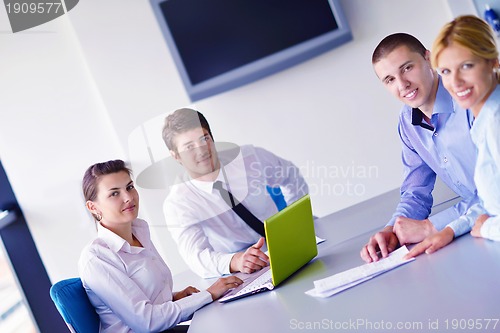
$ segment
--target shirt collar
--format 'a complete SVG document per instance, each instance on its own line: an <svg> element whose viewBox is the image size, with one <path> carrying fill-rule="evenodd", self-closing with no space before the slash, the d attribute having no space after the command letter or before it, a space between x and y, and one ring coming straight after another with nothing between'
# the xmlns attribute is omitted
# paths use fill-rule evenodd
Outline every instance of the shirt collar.
<svg viewBox="0 0 500 333"><path fill-rule="evenodd" d="M195 179L191 179L191 183L197 188L207 193L212 193L213 188L213 184L217 181L222 181L224 184L225 182L220 168L219 171L217 178L213 181L202 181ZM225 166L221 166L221 168L223 167Z"/></svg>
<svg viewBox="0 0 500 333"><path fill-rule="evenodd" d="M444 87L442 83L441 77L439 75L438 82L438 88L436 93L436 97L434 103L432 116L439 114L450 114L455 112L453 101L451 96L448 92ZM412 108L412 125L418 125L426 129L430 130L434 130L434 126L426 123L423 119L424 114L420 109L416 108ZM432 118L431 121L432 124Z"/></svg>
<svg viewBox="0 0 500 333"><path fill-rule="evenodd" d="M478 116L474 121L474 125L472 127L471 131L471 135L474 141L478 142L479 137L485 133L486 133L486 128L488 124L488 120L491 119L489 115L496 112L500 107L500 84L495 89L490 95L483 106Z"/></svg>
<svg viewBox="0 0 500 333"><path fill-rule="evenodd" d="M429 130L433 131L434 129L434 127L433 126L428 124L424 119L424 113L418 108L412 108L412 122L411 120L412 125L417 126L417 125Z"/></svg>
<svg viewBox="0 0 500 333"><path fill-rule="evenodd" d="M121 250L128 253L137 253L141 252L144 248L137 247L133 247L125 240L110 230L101 225L101 223L98 223L98 238L102 239L109 247L112 251L117 252ZM137 220L132 221L132 230L134 234L139 240L144 247L145 245L137 234L135 226Z"/></svg>
<svg viewBox="0 0 500 333"><path fill-rule="evenodd" d="M438 88L435 101L434 100L433 114L448 114L455 113L455 108L452 97L449 93L444 87L440 75L439 77L438 84Z"/></svg>

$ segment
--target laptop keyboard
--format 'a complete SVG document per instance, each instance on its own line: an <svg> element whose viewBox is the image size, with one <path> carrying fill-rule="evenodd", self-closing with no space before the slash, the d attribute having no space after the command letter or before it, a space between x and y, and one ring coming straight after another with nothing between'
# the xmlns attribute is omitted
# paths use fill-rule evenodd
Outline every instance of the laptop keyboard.
<svg viewBox="0 0 500 333"><path fill-rule="evenodd" d="M253 292L254 291L262 289L262 288L273 289L272 281L272 277L271 270L269 269L238 292L234 295L237 296Z"/></svg>
<svg viewBox="0 0 500 333"><path fill-rule="evenodd" d="M238 287L234 289L229 291L226 295L219 299L219 302L224 303L233 300L237 299L257 293L262 291L271 290L275 288L272 282L272 276L270 268L267 267L260 271L251 275L239 273L235 275L239 277L245 282Z"/></svg>

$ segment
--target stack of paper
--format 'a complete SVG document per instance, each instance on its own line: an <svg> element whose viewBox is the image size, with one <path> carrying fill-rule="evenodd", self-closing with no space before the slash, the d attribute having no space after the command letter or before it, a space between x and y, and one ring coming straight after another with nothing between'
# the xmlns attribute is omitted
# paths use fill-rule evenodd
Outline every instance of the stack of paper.
<svg viewBox="0 0 500 333"><path fill-rule="evenodd" d="M379 261L366 264L351 269L314 282L315 288L305 292L307 294L316 297L328 297L361 283L378 275L411 261L416 258L405 260L402 258L409 252L405 245L392 253L386 258L380 259Z"/></svg>

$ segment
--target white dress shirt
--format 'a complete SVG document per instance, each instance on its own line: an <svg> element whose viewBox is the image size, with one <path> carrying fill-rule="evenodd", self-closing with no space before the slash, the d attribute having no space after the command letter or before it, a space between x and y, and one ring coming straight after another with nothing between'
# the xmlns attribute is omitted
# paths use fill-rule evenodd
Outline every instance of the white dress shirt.
<svg viewBox="0 0 500 333"><path fill-rule="evenodd" d="M183 175L183 181L173 186L164 204L164 211L169 231L178 245L179 252L190 268L204 278L230 274L230 262L235 252L244 250L258 241L261 236L248 226L223 200L218 190L213 188L214 182L205 182L191 179ZM287 203L291 203L308 193L308 187L298 169L295 165L261 148L247 145L241 147L235 159L227 160L223 152L218 153L222 166L217 177L232 194L240 202L259 219L263 221L277 212L276 206L266 189L266 185L280 187Z"/></svg>
<svg viewBox="0 0 500 333"><path fill-rule="evenodd" d="M170 328L182 321L188 320L197 309L212 301L211 294L205 290L174 302L172 288L173 284L171 272L158 253L150 239L149 227L146 222L138 218L132 223L133 234L141 243L143 247L134 247L122 238L98 224L98 237L85 247L81 254L79 265L79 272L84 287L100 318L100 333L151 332L159 332Z"/></svg>
<svg viewBox="0 0 500 333"><path fill-rule="evenodd" d="M472 138L478 150L478 156L476 165L474 178L478 190L478 194L483 203L484 208L491 217L486 220L480 230L482 237L498 241L500 241L500 88L498 85L484 105L475 121L471 131Z"/></svg>

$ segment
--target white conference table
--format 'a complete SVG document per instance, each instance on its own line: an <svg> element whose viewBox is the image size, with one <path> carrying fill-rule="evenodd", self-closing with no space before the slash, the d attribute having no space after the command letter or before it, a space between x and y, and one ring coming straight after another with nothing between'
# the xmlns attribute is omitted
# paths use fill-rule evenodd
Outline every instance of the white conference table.
<svg viewBox="0 0 500 333"><path fill-rule="evenodd" d="M431 255L421 255L414 261L383 274L334 296L322 299L309 296L303 293L313 287L313 281L364 264L359 256L359 251L376 229L360 234L356 230L368 220L387 220L394 207L393 192L378 197L320 219L316 221L316 234L328 241L318 245L319 254L316 258L272 291L262 293L224 304L214 302L195 312L189 333L234 332L240 333L341 331L368 332L376 331L413 332L474 332L500 331L500 244L482 239L476 239L467 234L457 239L447 247ZM194 278L182 278L182 274L174 279L177 283L207 286L211 281Z"/></svg>

